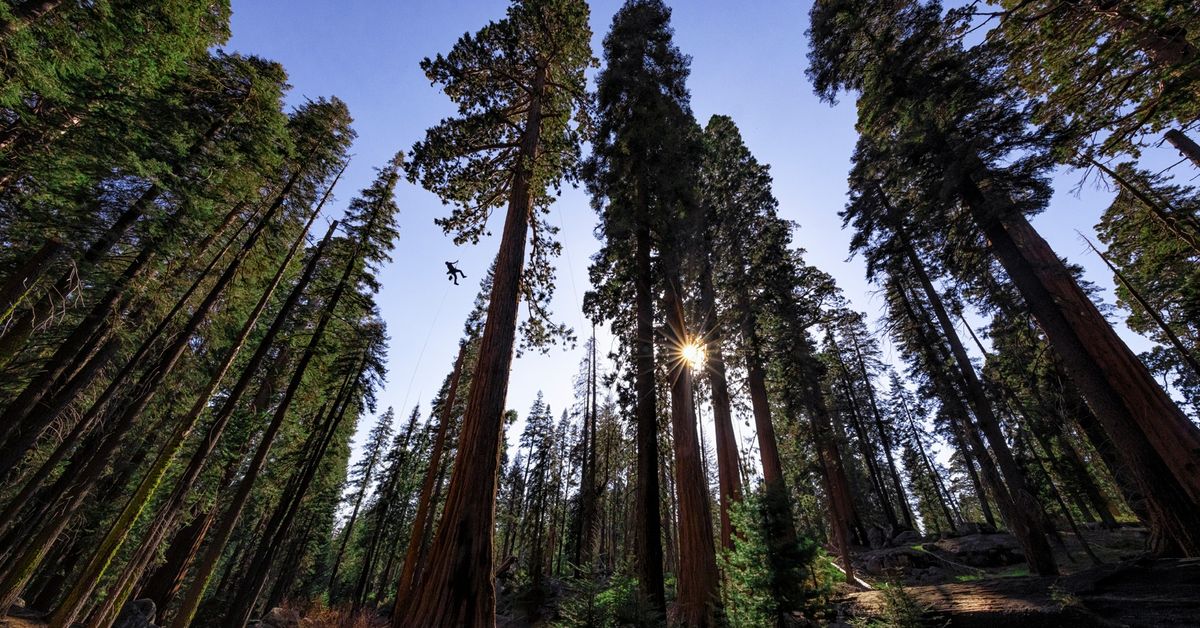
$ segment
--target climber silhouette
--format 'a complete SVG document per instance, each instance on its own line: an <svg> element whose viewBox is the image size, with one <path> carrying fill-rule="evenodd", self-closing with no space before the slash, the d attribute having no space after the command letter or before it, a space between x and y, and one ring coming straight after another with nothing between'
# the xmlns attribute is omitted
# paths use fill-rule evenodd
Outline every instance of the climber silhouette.
<svg viewBox="0 0 1200 628"><path fill-rule="evenodd" d="M467 276L455 265L459 262L457 260L453 262L446 261L445 263L447 267L447 274L449 279L453 281L455 285L458 285L458 277L461 276L464 280Z"/></svg>

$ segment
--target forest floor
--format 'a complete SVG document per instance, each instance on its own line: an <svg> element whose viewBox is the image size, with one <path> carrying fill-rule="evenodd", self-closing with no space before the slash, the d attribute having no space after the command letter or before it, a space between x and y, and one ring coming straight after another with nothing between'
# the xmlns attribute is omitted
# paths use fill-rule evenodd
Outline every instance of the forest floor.
<svg viewBox="0 0 1200 628"><path fill-rule="evenodd" d="M841 618L849 625L874 627L898 624L966 628L1002 626L1023 627L1103 627L1200 626L1200 559L1154 560L1144 557L1145 531L1135 527L1114 530L1086 529L1083 534L1102 564L1097 565L1087 557L1078 539L1068 534L1056 551L1062 575L1055 577L1030 576L1013 538L1006 534L981 534L867 551L856 556L864 578L879 585L875 590L846 592L839 601Z"/></svg>

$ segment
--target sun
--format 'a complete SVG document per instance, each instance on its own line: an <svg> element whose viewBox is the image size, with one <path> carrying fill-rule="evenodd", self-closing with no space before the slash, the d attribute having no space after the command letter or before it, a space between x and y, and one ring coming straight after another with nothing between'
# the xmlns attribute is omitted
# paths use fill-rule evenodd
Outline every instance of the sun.
<svg viewBox="0 0 1200 628"><path fill-rule="evenodd" d="M692 370L698 370L703 367L705 359L705 350L702 344L695 340L686 343L681 347L680 352L682 359L690 366Z"/></svg>

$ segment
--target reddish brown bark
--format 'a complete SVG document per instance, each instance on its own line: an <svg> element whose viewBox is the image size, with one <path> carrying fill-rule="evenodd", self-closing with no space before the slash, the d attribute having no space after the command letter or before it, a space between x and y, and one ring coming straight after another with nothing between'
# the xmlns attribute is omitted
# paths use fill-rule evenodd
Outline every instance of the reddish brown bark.
<svg viewBox="0 0 1200 628"><path fill-rule="evenodd" d="M942 301L922 263L906 236L901 231L900 239L909 263L909 271L915 275L922 288L956 364L969 403L979 427L986 437L1004 479L1013 508L1000 508L1006 523L1021 547L1032 572L1042 575L1053 575L1059 572L1049 544L1041 532L1039 522L1040 507L1022 470L1014 458L986 393ZM974 430L967 429L968 440L974 437Z"/></svg>
<svg viewBox="0 0 1200 628"><path fill-rule="evenodd" d="M426 532L432 518L434 487L442 466L442 458L455 405L462 371L469 343L464 341L460 345L439 419L438 428L430 454L429 462L418 499L418 504L398 585L393 613L394 618L404 616L411 592L420 575Z"/></svg>
<svg viewBox="0 0 1200 628"><path fill-rule="evenodd" d="M1081 290L1068 269L1022 215L997 220L982 190L973 181L964 183L963 198L987 238L992 251L1006 271L1061 360L1064 367L1118 449L1145 496L1158 552L1200 556L1200 432L1183 414Z"/></svg>
<svg viewBox="0 0 1200 628"><path fill-rule="evenodd" d="M722 548L731 549L733 545L730 507L742 499L737 445L733 429L731 403L726 373L726 367L722 346L722 334L719 326L713 282L711 257L706 255L701 279L700 306L704 314L702 337L705 343L705 367L711 391L714 420L715 444L717 460L719 496L720 537Z"/></svg>
<svg viewBox="0 0 1200 628"><path fill-rule="evenodd" d="M486 321L458 445L458 464L451 479L443 514L429 554L428 571L418 584L407 617L394 617L394 625L451 626L489 626L495 624L495 591L493 579L493 532L501 433L521 294L520 285L523 271L532 202L530 166L538 155L542 120L542 102L548 68L537 68L520 143L518 164L513 175L507 213L493 273L493 285Z"/></svg>
<svg viewBox="0 0 1200 628"><path fill-rule="evenodd" d="M667 340L671 346L668 361L671 386L671 415L675 462L675 479L678 513L679 563L677 573L677 620L681 625L701 627L716 625L716 612L720 605L718 590L719 577L716 564L709 499L693 412L691 365L681 356L681 348L691 340L688 336L682 300L678 293L678 279L672 276L667 289L665 312L668 321Z"/></svg>

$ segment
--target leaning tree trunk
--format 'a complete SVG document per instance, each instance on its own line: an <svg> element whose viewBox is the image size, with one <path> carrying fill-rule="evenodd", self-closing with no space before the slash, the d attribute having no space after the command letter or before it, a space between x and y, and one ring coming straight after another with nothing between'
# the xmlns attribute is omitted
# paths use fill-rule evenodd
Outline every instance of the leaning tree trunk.
<svg viewBox="0 0 1200 628"><path fill-rule="evenodd" d="M991 251L1004 267L1068 373L1122 455L1146 499L1157 553L1200 556L1200 453L1200 431L1184 415L1081 290L1069 270L1022 215L997 219L983 191L971 180L962 183L963 199L990 243Z"/></svg>
<svg viewBox="0 0 1200 628"><path fill-rule="evenodd" d="M677 260L672 259L665 308L667 320L667 341L673 353L668 358L671 387L671 413L675 463L676 493L679 504L678 511L679 564L677 572L677 620L681 625L702 627L715 625L719 608L719 582L713 540L709 498L692 409L692 368L680 354L683 346L692 341L687 336L683 302L678 290Z"/></svg>
<svg viewBox="0 0 1200 628"><path fill-rule="evenodd" d="M4 325L11 317L16 308L33 289L39 279L50 267L63 249L63 243L57 238L49 238L46 242L17 268L8 277L0 287L0 328Z"/></svg>
<svg viewBox="0 0 1200 628"><path fill-rule="evenodd" d="M1177 129L1169 129L1165 135L1165 139L1175 147L1179 152L1190 160L1196 167L1200 167L1200 146L1192 139Z"/></svg>
<svg viewBox="0 0 1200 628"><path fill-rule="evenodd" d="M914 420L905 402L901 398L902 409L907 419L912 437L917 447L917 452L934 482L934 487L937 494L939 505L942 510L948 525L951 529L955 528L957 521L947 501L948 492L943 485L941 477L927 454Z"/></svg>
<svg viewBox="0 0 1200 628"><path fill-rule="evenodd" d="M313 251L299 279L285 300L252 356L244 366L241 375L210 422L207 430L180 476L176 481L172 492L148 527L138 548L112 586L98 614L107 617L129 595L143 572L152 560L159 545L174 524L201 473L259 368L267 358L276 338L281 332L315 275L322 257L338 226L338 222L333 220L322 240ZM273 379L269 375L251 405L251 409L265 409L271 391L267 383ZM286 364L289 360L279 357L275 365ZM203 541L203 535L197 542Z"/></svg>
<svg viewBox="0 0 1200 628"><path fill-rule="evenodd" d="M84 250L74 266L63 274L54 285L30 310L14 321L0 336L0 366L7 364L19 353L35 329L35 320L38 314L46 311L52 306L50 295L57 294L66 295L70 293L77 274L84 274L93 269L134 224L149 210L165 191L159 184L154 183L126 208L102 234ZM218 116L190 148L186 155L171 164L171 175L177 177L205 150L237 110L236 106Z"/></svg>
<svg viewBox="0 0 1200 628"><path fill-rule="evenodd" d="M1163 318L1159 311L1152 306L1137 287L1132 284L1125 275L1111 260L1105 253L1101 251L1089 240L1085 238L1089 246L1101 259L1142 310L1151 318L1181 358L1196 376L1200 376L1200 362L1193 354Z"/></svg>
<svg viewBox="0 0 1200 628"><path fill-rule="evenodd" d="M851 378L843 360L832 330L827 330L827 337L831 339L834 356L839 368L851 426L855 433L859 451L867 468L869 480L880 504L886 523L894 529L900 525L890 498L884 487L877 461L872 451L873 447L863 427L861 414L855 397Z"/></svg>
<svg viewBox="0 0 1200 628"><path fill-rule="evenodd" d="M199 305L196 306L188 320L159 358L141 378L135 387L137 393L125 405L111 424L96 451L79 452L88 459L79 477L72 485L54 516L15 561L11 570L0 584L0 612L8 609L60 534L91 491L121 439L161 389L162 384L191 344L193 334L198 330L236 275L251 250L274 217L274 213L266 213Z"/></svg>
<svg viewBox="0 0 1200 628"><path fill-rule="evenodd" d="M51 616L50 623L68 626L72 625L136 523L150 499L157 490L167 471L204 412L210 406L210 400L249 338L292 262L304 243L309 230L319 214L325 199L321 200L287 252L283 260L228 349L223 360L213 373L186 415L175 421L175 429L118 516L110 525L107 533L93 553L90 561L77 576L75 584ZM336 183L336 178L325 195L326 199Z"/></svg>
<svg viewBox="0 0 1200 628"><path fill-rule="evenodd" d="M171 624L171 628L186 628L191 622L202 598L210 577L250 495L253 484L262 467L302 382L304 374L318 350L321 341L339 302L350 286L351 277L358 263L362 245L361 240L354 247L333 292L322 307L320 317L298 362L283 396L262 436L258 447L229 506L223 516L214 536L197 566L193 582ZM370 222L364 232L371 233ZM371 222L377 218L373 214Z"/></svg>
<svg viewBox="0 0 1200 628"><path fill-rule="evenodd" d="M35 401L30 397L24 400L24 405L12 405L6 409L5 416L12 416L18 424L24 423L18 432L17 425L8 426L9 439L0 451L0 474L12 468L52 422L62 415L91 379L73 386L60 388L48 399L43 398ZM113 378L98 398L91 403L91 408L81 421L88 422L95 420L95 414L104 408L122 387L125 381L148 355L156 340L164 334L172 320L185 306L236 240L236 234L213 257L173 308L143 341L135 354ZM299 177L297 173L292 176L256 225L247 240L257 239L265 225L277 214ZM43 383L48 389L53 380L47 379ZM97 318L94 324L99 325L103 318ZM252 224L246 221L242 228ZM243 244L242 253L247 248ZM105 312L95 312L99 316Z"/></svg>
<svg viewBox="0 0 1200 628"><path fill-rule="evenodd" d="M254 608L268 577L271 565L291 526L332 439L350 407L355 387L353 380L349 380L344 387L344 395L339 407L336 403L325 422L318 429L310 451L306 451L307 457L306 464L296 471L295 481L290 481L279 506L273 513L254 553L248 568L240 582L234 600L222 610L226 621L232 620L233 625L247 625ZM351 379L367 368L365 355L351 374Z"/></svg>
<svg viewBox="0 0 1200 628"><path fill-rule="evenodd" d="M914 522L910 506L902 485L899 472L894 459L892 442L884 423L875 393L875 389L866 366L857 337L853 337L852 342L861 377L868 394L868 398L876 428L879 433L886 460L889 467L892 484L901 509L905 524L910 529L915 529Z"/></svg>
<svg viewBox="0 0 1200 628"><path fill-rule="evenodd" d="M144 273L159 250L161 242L154 240L143 244L137 256L108 289L103 297L96 302L67 338L59 344L47 362L16 398L7 405L0 419L0 425L13 427L17 426L35 411L56 417L61 411L61 405L72 402L82 389L92 382L92 378L74 378L73 387L65 390L62 379L79 370L81 364L85 363L92 349L107 339L111 332L114 320L134 281ZM194 251L203 256L217 236L224 233L232 223L239 210L235 208L227 214L224 221ZM253 213L239 228L214 259L220 259L228 248L253 221Z"/></svg>
<svg viewBox="0 0 1200 628"><path fill-rule="evenodd" d="M543 94L548 70L540 66L536 74L521 139L499 251L494 265L493 284L487 317L460 435L456 469L452 477L442 517L430 551L428 571L417 586L408 617L393 617L394 625L452 626L463 625L487 626L495 623L495 593L492 564L495 499L499 461L499 449L521 293L521 277L524 269L527 234L533 208L530 167L538 153L541 136Z"/></svg>
<svg viewBox="0 0 1200 628"><path fill-rule="evenodd" d="M1040 575L1055 575L1058 570L1052 551L1038 524L1040 506L1023 472L1013 456L985 391L941 299L916 252L901 227L897 225L902 245L909 264L909 269L917 278L951 351L964 385L964 390L979 426L985 435L1005 480L1014 508L1004 520L1020 544L1031 571Z"/></svg>
<svg viewBox="0 0 1200 628"><path fill-rule="evenodd" d="M809 384L808 401L810 422L826 489L829 500L830 520L829 524L835 544L842 560L842 569L845 574L847 583L853 585L855 580L850 545L850 524L854 515L845 472L840 453L832 432L832 421L825 402L815 384Z"/></svg>
<svg viewBox="0 0 1200 628"><path fill-rule="evenodd" d="M393 612L394 617L404 616L411 592L420 575L426 528L432 516L434 484L439 474L449 428L457 398L457 393L469 344L467 340L460 344L446 396L443 400L442 410L437 431L430 455L429 462L418 499L418 504L399 582Z"/></svg>

